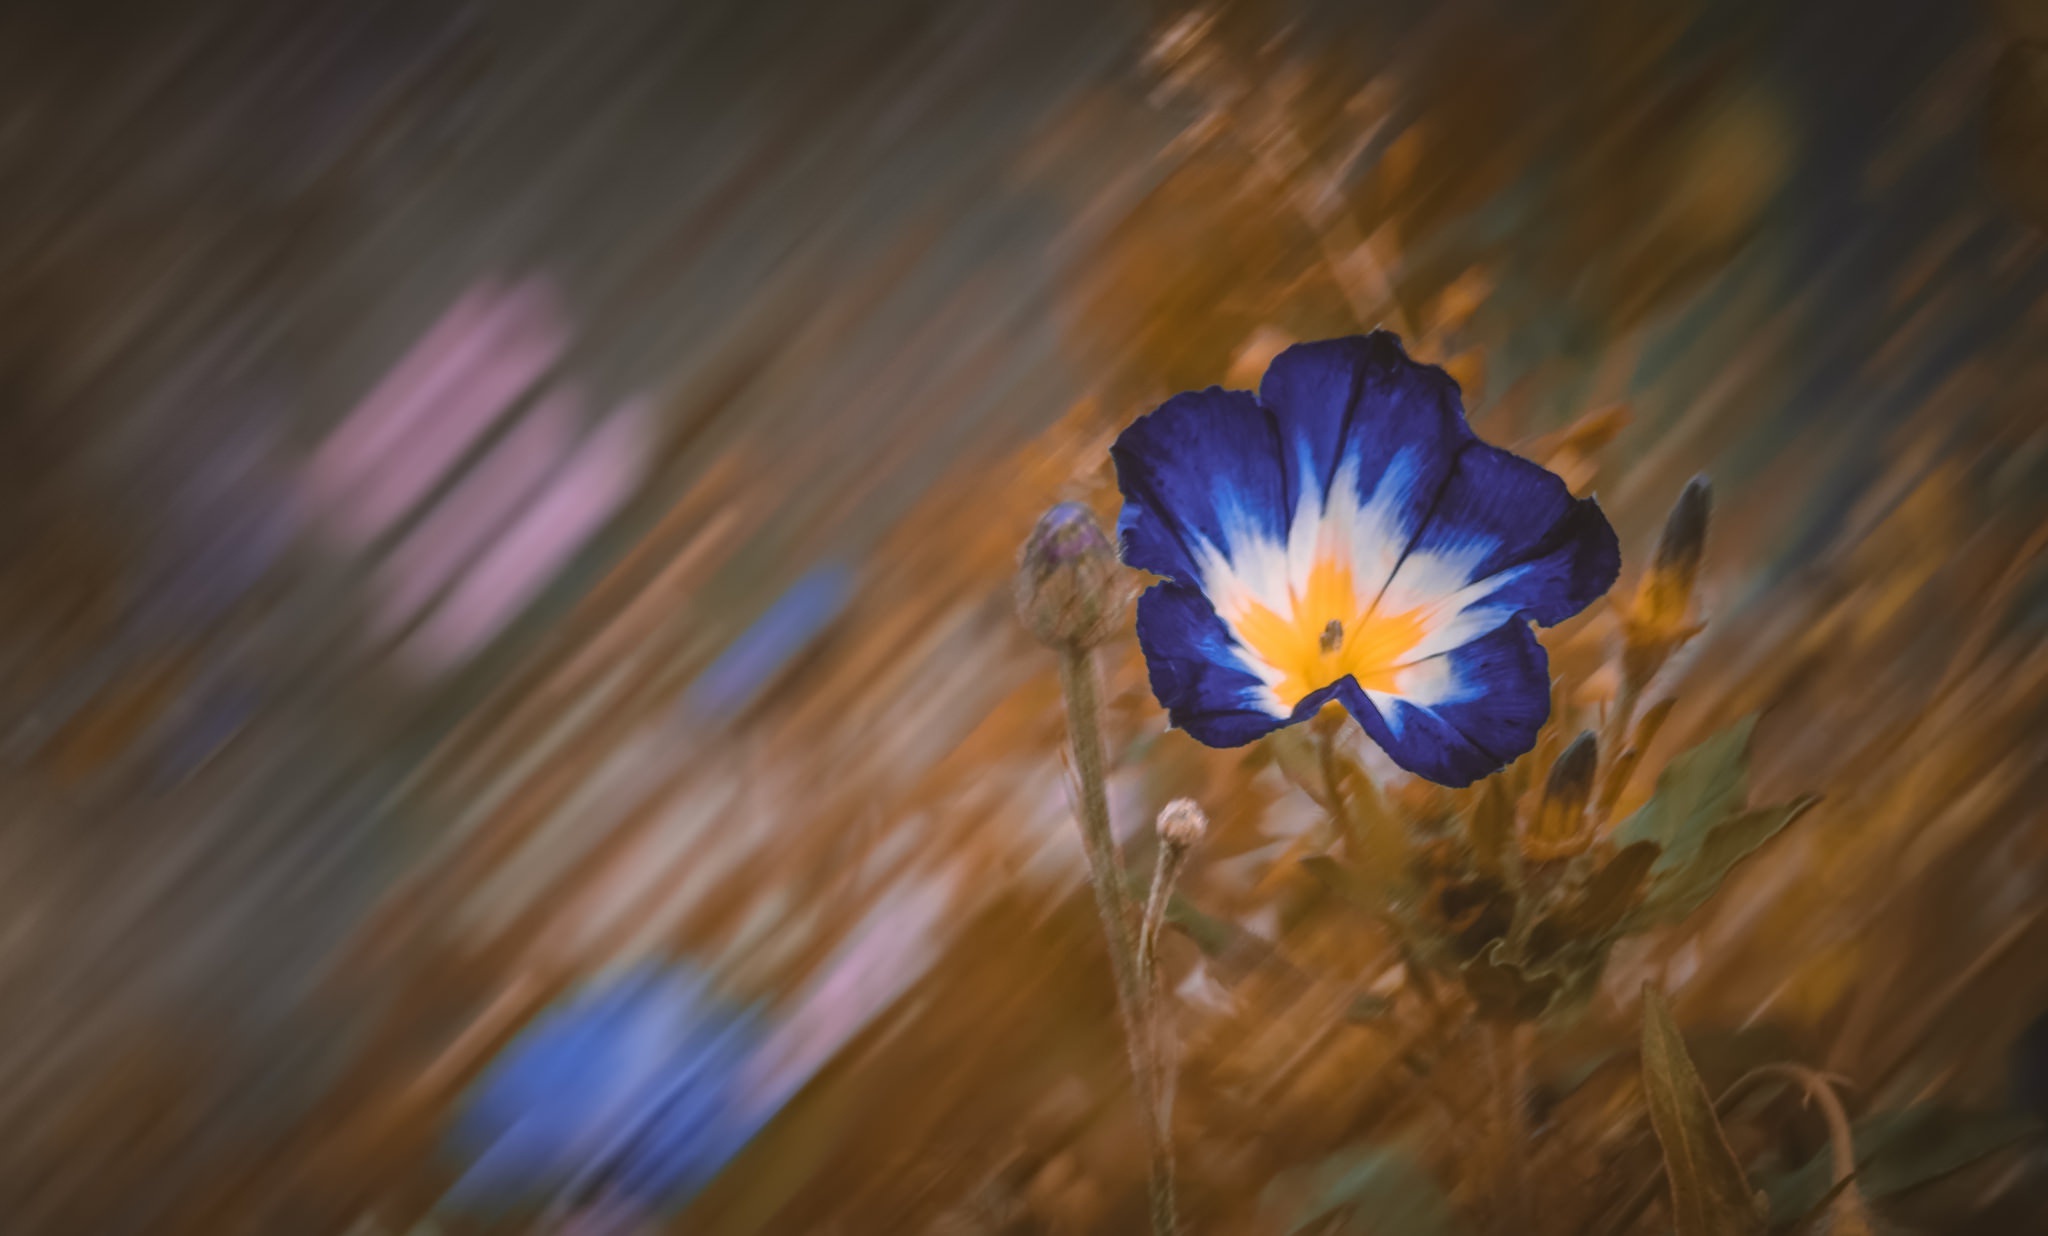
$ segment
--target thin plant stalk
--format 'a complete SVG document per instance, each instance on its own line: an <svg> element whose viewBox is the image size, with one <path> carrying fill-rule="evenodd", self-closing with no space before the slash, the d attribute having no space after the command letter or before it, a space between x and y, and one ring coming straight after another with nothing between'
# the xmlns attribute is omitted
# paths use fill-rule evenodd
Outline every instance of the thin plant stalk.
<svg viewBox="0 0 2048 1236"><path fill-rule="evenodd" d="M1138 974L1141 985L1151 994L1159 983L1157 968L1157 950L1173 889L1186 859L1185 850L1161 843L1139 935Z"/></svg>
<svg viewBox="0 0 2048 1236"><path fill-rule="evenodd" d="M1496 1105L1497 1215L1500 1230L1522 1235L1533 1230L1533 1211L1530 1204L1529 1133L1525 1095L1525 1061L1521 1026L1515 1023L1492 1023L1487 1026L1487 1048L1492 1059Z"/></svg>
<svg viewBox="0 0 2048 1236"><path fill-rule="evenodd" d="M1352 817L1349 804L1340 786L1336 745L1339 725L1327 724L1319 715L1314 723L1319 767L1328 799L1325 805L1335 818L1341 835L1352 845L1359 845L1358 832Z"/></svg>
<svg viewBox="0 0 2048 1236"><path fill-rule="evenodd" d="M1137 963L1138 979L1149 1017L1150 1046L1156 1071L1155 1098L1158 1124L1169 1144L1178 1068L1179 1046L1169 1001L1159 967L1158 950L1166 916L1177 883L1192 850L1207 832L1207 818L1192 799L1178 799L1164 806L1154 823L1158 845L1156 865L1139 932Z"/></svg>
<svg viewBox="0 0 2048 1236"><path fill-rule="evenodd" d="M1101 723L1101 687L1091 651L1072 645L1060 650L1060 665L1076 779L1079 783L1078 815L1098 911L1102 920L1150 1163L1149 1195L1152 1230L1156 1236L1173 1236L1177 1229L1171 1135L1159 1082L1162 1076L1155 1001L1140 978L1132 912L1111 827L1106 788L1106 752Z"/></svg>
<svg viewBox="0 0 2048 1236"><path fill-rule="evenodd" d="M1606 718L1605 733L1601 735L1600 750L1603 757L1602 772L1610 770L1614 762L1620 759L1629 746L1630 726L1634 718L1641 691L1640 685L1625 678L1612 705L1612 709Z"/></svg>

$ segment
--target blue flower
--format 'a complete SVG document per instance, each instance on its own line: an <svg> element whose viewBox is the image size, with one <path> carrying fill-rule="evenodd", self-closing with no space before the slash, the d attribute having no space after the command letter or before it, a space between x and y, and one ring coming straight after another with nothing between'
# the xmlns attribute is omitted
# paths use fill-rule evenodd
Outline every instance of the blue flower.
<svg viewBox="0 0 2048 1236"><path fill-rule="evenodd" d="M469 1166L447 1200L457 1208L516 1206L550 1198L569 1205L622 1204L654 1211L686 1201L748 1141L767 1115L751 1103L742 1077L758 1043L757 1023L714 998L703 981L687 971L648 965L590 988L535 1021L482 1076L456 1119L450 1142Z"/></svg>
<svg viewBox="0 0 2048 1236"><path fill-rule="evenodd" d="M1210 746L1236 746L1312 716L1336 698L1402 768L1446 785L1465 786L1530 750L1549 709L1548 662L1528 623L1554 624L1579 612L1610 589L1619 571L1619 543L1595 501L1573 498L1562 480L1535 464L1476 439L1465 420L1456 384L1441 369L1413 362L1389 332L1292 346L1272 362L1257 394L1216 388L1178 395L1125 429L1111 450L1124 500L1118 528L1125 562L1166 578L1140 598L1137 627L1154 691L1176 725Z"/></svg>

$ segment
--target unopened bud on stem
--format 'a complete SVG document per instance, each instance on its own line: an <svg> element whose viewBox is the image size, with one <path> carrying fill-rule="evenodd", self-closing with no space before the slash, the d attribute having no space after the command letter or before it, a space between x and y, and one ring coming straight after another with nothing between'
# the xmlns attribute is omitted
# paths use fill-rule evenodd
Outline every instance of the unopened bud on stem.
<svg viewBox="0 0 2048 1236"><path fill-rule="evenodd" d="M1148 990L1153 990L1157 974L1158 941L1178 878L1187 861L1188 853L1206 836L1208 821L1202 809L1193 799L1181 798L1169 802L1159 813L1155 826L1161 842L1151 887L1144 910L1139 939L1139 973Z"/></svg>
<svg viewBox="0 0 2048 1236"><path fill-rule="evenodd" d="M1711 483L1703 474L1690 481L1668 514L1650 571L1643 585L1644 618L1675 627L1683 622L1699 573L1711 509Z"/></svg>
<svg viewBox="0 0 2048 1236"><path fill-rule="evenodd" d="M1189 849L1200 843L1206 834L1208 823L1207 818L1201 807L1193 799L1181 798L1168 803L1159 813L1156 828L1164 844L1181 849Z"/></svg>
<svg viewBox="0 0 2048 1236"><path fill-rule="evenodd" d="M1057 504L1043 515L1021 549L1015 587L1020 618L1037 639L1053 648L1091 648L1107 640L1117 627L1132 591L1128 573L1118 560L1113 543L1086 506L1072 502Z"/></svg>
<svg viewBox="0 0 2048 1236"><path fill-rule="evenodd" d="M1592 842L1585 811L1590 796L1598 761L1598 745L1594 734L1590 731L1581 733L1560 755L1551 770L1535 820L1524 845L1528 858L1542 863L1582 853Z"/></svg>
<svg viewBox="0 0 2048 1236"><path fill-rule="evenodd" d="M1711 484L1703 474L1690 481L1668 514L1653 561L1646 572L1626 613L1623 670L1628 699L1649 682L1673 651L1697 633L1698 627L1687 624L1702 559L1711 511Z"/></svg>

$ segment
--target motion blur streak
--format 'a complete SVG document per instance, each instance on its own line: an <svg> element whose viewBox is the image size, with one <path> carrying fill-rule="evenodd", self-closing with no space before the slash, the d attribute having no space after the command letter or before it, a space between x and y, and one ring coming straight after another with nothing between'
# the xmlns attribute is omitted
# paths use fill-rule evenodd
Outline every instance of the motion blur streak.
<svg viewBox="0 0 2048 1236"><path fill-rule="evenodd" d="M386 1236L621 1225L710 1233L1137 1232L1146 1172L1078 843L1055 672L1011 609L1016 545L1056 501L1115 514L1109 443L1172 392L1251 383L1286 344L1387 328L1458 381L1475 430L1599 497L1624 553L1618 590L1543 637L1552 667L1596 713L1623 691L1602 664L1673 500L1696 472L1713 475L1713 523L1696 593L1707 625L1654 679L1672 698L1644 769L1754 711L1757 801L1823 800L1680 926L1619 951L1585 1019L1544 1039L1526 1106L1539 1129L1593 1127L1593 1150L1540 1174L1626 1200L1655 1165L1620 1109L1642 984L1668 989L1710 1087L1785 1058L1850 1078L1856 1119L1918 1105L2006 1113L2011 1043L2024 1101L2040 1104L2048 881L2048 16L2027 3L1248 0L860 0L162 0L97 6L16 0L0 17L0 1230L25 1236ZM1193 796L1212 819L1160 961L1181 1013L1181 1207L1189 1232L1287 1232L1271 1207L1349 1147L1397 1144L1469 1200L1459 1158L1487 1085L1424 1007L1382 928L1324 896L1322 817L1289 784L1313 758L1282 744L1214 751L1167 727L1127 624L1102 651L1115 825L1138 863L1161 804ZM467 1213L449 1190L474 1167L449 1131L525 1030L602 977L674 963L759 1018L735 1083L753 1120L682 1213ZM2017 1135L1975 1139L1965 1172L1886 1164L1901 1228L2048 1231L2043 1157ZM1816 1116L1784 1143L1739 1145L1779 1185L1827 1145ZM1387 803L1436 820L1448 801L1373 763ZM1650 772L1614 787L1623 812L1651 794Z"/></svg>

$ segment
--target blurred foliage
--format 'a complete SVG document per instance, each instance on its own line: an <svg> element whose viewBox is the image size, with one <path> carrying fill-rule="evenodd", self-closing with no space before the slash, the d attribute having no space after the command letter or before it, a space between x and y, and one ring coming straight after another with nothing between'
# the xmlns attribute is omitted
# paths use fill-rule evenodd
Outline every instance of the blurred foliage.
<svg viewBox="0 0 2048 1236"><path fill-rule="evenodd" d="M1285 343L1385 323L1461 380L1475 426L1601 496L1632 572L1607 607L1546 635L1560 699L1541 746L1493 787L1458 795L1405 781L1357 746L1307 735L1219 753L1165 731L1128 638L1106 655L1115 811L1141 871L1152 809L1189 794L1211 815L1164 953L1187 1041L1176 1121L1191 1231L1670 1231L1639 1043L1644 982L1668 993L1698 1100L1785 1060L1847 1079L1859 1194L1893 1227L1968 1234L2040 1230L2048 1207L2038 1131L2009 1117L2005 1047L2048 1001L2048 750L2047 252L2043 248L2039 6L1560 3L1088 5L524 4L139 5L112 27L49 3L7 10L0 268L0 1211L23 1233L406 1233L456 1175L434 1147L462 1089L540 1008L611 959L665 951L705 958L723 986L777 1008L832 1011L804 1086L674 1229L718 1233L1135 1231L1144 1170L1063 783L1056 683L1009 611L1014 546L1054 500L1113 506L1103 447L1166 392L1252 376ZM312 445L481 271L557 271L578 327L564 363L596 389L654 391L660 427L644 481L586 552L472 665L422 686L363 645L371 568L298 539L248 587L171 607L226 537L170 515L179 483L233 443L258 462L218 486L230 527L265 525ZM1782 1227L1831 1215L1832 1147L1798 1097L1772 1090L1718 1112L1729 1148ZM771 664L732 716L692 713L688 688L820 563L857 563L844 604ZM1702 468L1715 476L1713 533L1673 624L1651 571L1668 509ZM1499 1203L1497 1124L1528 1130L1526 1228ZM1591 787L1552 772L1583 731L1599 753Z"/></svg>
<svg viewBox="0 0 2048 1236"><path fill-rule="evenodd" d="M1313 1232L1329 1234L1387 1232L1411 1233L1415 1236L1455 1236L1465 1230L1427 1173L1411 1157L1392 1149L1372 1148L1334 1155L1313 1169L1275 1182L1266 1193L1273 1207L1293 1216L1281 1230L1292 1236Z"/></svg>

